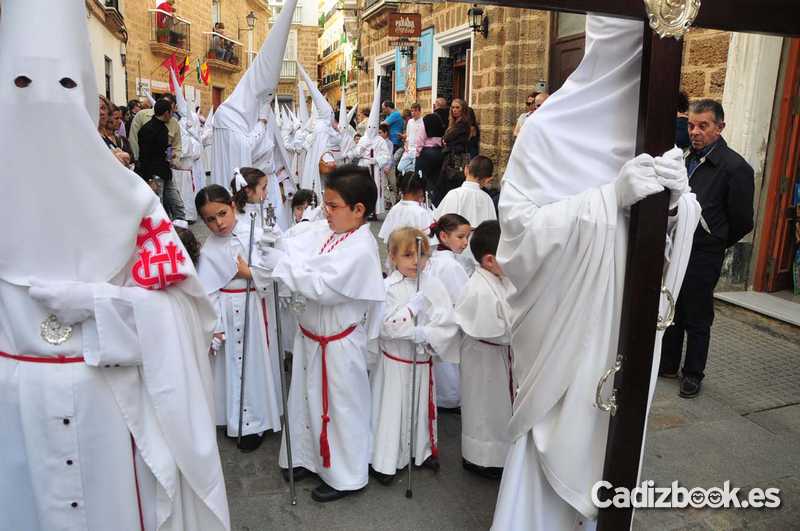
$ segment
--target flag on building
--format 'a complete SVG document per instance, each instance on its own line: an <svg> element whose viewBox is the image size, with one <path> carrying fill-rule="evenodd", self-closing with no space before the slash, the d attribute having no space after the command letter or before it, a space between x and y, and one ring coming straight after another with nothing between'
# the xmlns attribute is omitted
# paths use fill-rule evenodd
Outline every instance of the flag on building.
<svg viewBox="0 0 800 531"><path fill-rule="evenodd" d="M188 54L187 54L178 71L177 72L177 76L180 84L183 85L184 81L188 74L191 68L191 66Z"/></svg>
<svg viewBox="0 0 800 531"><path fill-rule="evenodd" d="M172 54L160 64L168 70L167 76L169 83L170 88L170 92L174 94L176 89L174 86L171 75L168 72L173 71L178 72L178 68L177 61L175 54Z"/></svg>

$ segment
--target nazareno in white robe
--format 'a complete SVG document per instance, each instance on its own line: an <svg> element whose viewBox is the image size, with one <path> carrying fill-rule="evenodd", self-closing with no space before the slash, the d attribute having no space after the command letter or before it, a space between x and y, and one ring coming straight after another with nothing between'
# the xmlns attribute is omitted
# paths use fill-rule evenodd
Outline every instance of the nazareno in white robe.
<svg viewBox="0 0 800 531"><path fill-rule="evenodd" d="M566 82L524 126L509 162L500 201L502 234L497 259L518 291L509 300L512 314L513 376L518 389L509 430L512 446L507 459L494 516L493 529L562 530L594 528L597 511L591 500L591 488L602 477L609 420L608 415L594 406L595 389L603 373L615 364L627 250L627 209L618 208L614 184L621 166L634 155L641 60L642 22L591 16L587 18L587 50L584 60ZM665 278L670 292L678 294L690 251L693 231L699 218L699 207L691 193L680 197L679 212ZM656 336L651 393L660 357L660 333ZM662 297L661 312L666 308Z"/></svg>
<svg viewBox="0 0 800 531"><path fill-rule="evenodd" d="M434 250L427 267L428 271L442 282L447 290L452 304L457 305L464 295L469 278L463 266L451 250ZM437 395L437 406L447 408L455 408L461 406L461 393L460 370L457 362L459 358L458 351L441 355L441 360L434 359L434 367ZM450 348L457 350L461 347L456 345Z"/></svg>
<svg viewBox="0 0 800 531"><path fill-rule="evenodd" d="M392 154L382 137L378 136L370 137L365 134L359 141L355 149L356 156L360 159L358 165L369 169L373 176L378 192L378 196L375 209L375 214L383 214L386 210L385 205L386 179L386 172L392 160Z"/></svg>
<svg viewBox="0 0 800 531"><path fill-rule="evenodd" d="M292 376L288 405L291 430L293 465L303 467L318 474L325 483L338 490L357 490L367 485L371 443L371 396L367 371L367 341L378 337L384 291L377 246L367 223L351 233L335 234L328 228L321 225L283 243L286 255L277 265L271 274L296 296L305 298L305 306L298 318L299 325L315 336L331 337L353 328L350 333L327 344L324 366L321 345L298 330L294 342ZM323 367L327 368L328 418L327 430L323 429ZM327 434L330 463L326 466L321 442L323 432ZM284 439L280 450L279 463L283 469L288 466ZM270 277L264 270L256 269L255 274Z"/></svg>
<svg viewBox="0 0 800 531"><path fill-rule="evenodd" d="M432 212L416 201L406 200L402 200L391 207L382 224L379 232L379 236L387 245L391 234L395 229L403 227L413 227L421 230L426 233L434 221L434 216Z"/></svg>
<svg viewBox="0 0 800 531"><path fill-rule="evenodd" d="M429 456L438 457L435 385L431 357L439 352L445 352L459 339L458 328L455 323L452 304L445 288L436 277L423 272L420 289L431 306L419 316L418 325L425 330L427 342L423 351L417 354L416 381L416 394L412 403L411 396L412 362L415 347L414 318L407 304L416 293L416 279L406 278L396 271L385 279L386 297L376 360L375 368L371 374L372 386L372 413L373 447L371 465L377 472L392 475L408 464L411 411L412 404L416 410L415 465L420 466Z"/></svg>
<svg viewBox="0 0 800 531"><path fill-rule="evenodd" d="M42 341L38 325L48 316L47 310L30 297L27 288L0 279L0 352L49 359L61 356L79 360L71 363L48 363L21 361L0 356L0 418L4 419L0 450L5 457L0 468L0 520L3 528L31 531L58 529L109 529L140 529L140 515L146 531L228 529L228 509L212 418L212 382L207 357L213 315L204 296L185 249L172 229L160 236L161 244L173 243L186 259L181 268L187 279L165 290L150 290L137 287L132 271L139 257L137 252L110 282L94 284L94 317L75 326L72 338L57 347ZM154 196L149 217L157 223L169 220Z"/></svg>
<svg viewBox="0 0 800 531"><path fill-rule="evenodd" d="M470 462L483 467L503 467L509 448L508 425L511 417L514 389L511 371L512 363L510 320L507 299L515 290L507 278L500 278L479 266L470 278L463 298L456 308L456 321L465 335L460 352L461 383L463 390L461 408L462 431L461 438L462 457Z"/></svg>
<svg viewBox="0 0 800 531"><path fill-rule="evenodd" d="M243 346L245 327L246 280L236 277L236 256L247 259L250 222L247 213L237 215L237 223L232 234L222 238L211 234L202 248L198 269L200 277L217 311L218 319L215 332L225 332L225 343L212 358L215 387L216 425L225 425L228 437L238 436ZM280 365L271 282L263 286L255 281L251 286L246 334L245 389L242 429L242 435L258 434L268 430L280 431L282 408L280 382ZM253 264L258 262L258 248L254 245ZM246 205L250 211L259 205Z"/></svg>

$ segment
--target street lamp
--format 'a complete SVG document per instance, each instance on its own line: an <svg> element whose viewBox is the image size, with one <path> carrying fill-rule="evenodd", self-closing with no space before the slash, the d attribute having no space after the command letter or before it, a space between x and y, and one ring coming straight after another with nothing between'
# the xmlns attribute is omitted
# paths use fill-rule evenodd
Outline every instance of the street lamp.
<svg viewBox="0 0 800 531"><path fill-rule="evenodd" d="M468 11L469 22L473 32L482 34L484 38L488 37L489 27L489 23L488 16L484 15L484 10L476 4L474 4Z"/></svg>
<svg viewBox="0 0 800 531"><path fill-rule="evenodd" d="M247 26L251 31L254 29L256 20L257 18L254 12L253 13L252 9L246 17L246 20Z"/></svg>

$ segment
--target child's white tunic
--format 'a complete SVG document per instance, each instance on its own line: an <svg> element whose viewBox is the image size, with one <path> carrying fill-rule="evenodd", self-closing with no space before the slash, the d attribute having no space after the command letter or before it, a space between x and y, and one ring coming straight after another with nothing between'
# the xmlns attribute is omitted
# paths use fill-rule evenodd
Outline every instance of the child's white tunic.
<svg viewBox="0 0 800 531"><path fill-rule="evenodd" d="M416 292L416 280L404 277L396 271L385 280L386 295L376 368L372 376L372 389L373 401L372 414L374 445L372 456L372 466L376 471L386 474L394 474L409 463L409 443L412 400L411 389L415 345L414 319L408 304ZM420 289L431 306L419 316L418 325L424 328L427 341L426 348L417 353L416 372L416 392L413 406L416 411L415 464L420 465L430 456L438 456L435 387L431 354L446 351L458 340L458 328L455 323L452 304L445 288L435 276L423 273Z"/></svg>
<svg viewBox="0 0 800 531"><path fill-rule="evenodd" d="M366 223L352 233L334 234L328 227L320 225L285 242L287 255L275 268L272 274L292 292L305 298L305 308L298 318L300 329L296 334L293 350L293 365L288 407L291 430L293 466L300 466L317 473L325 483L338 490L357 490L367 485L371 443L371 396L367 370L367 341L378 337L380 322L380 307L384 298L384 288L376 242ZM318 337L341 337L329 342L323 351L321 343L305 334ZM284 438L281 449L279 461L281 467L288 467ZM329 464L325 458L325 435L330 457ZM323 404L324 392L328 398L327 413Z"/></svg>
<svg viewBox="0 0 800 531"><path fill-rule="evenodd" d="M468 281L464 297L456 308L456 321L465 334L461 350L461 384L466 391L462 394L462 456L470 462L483 467L503 467L510 444L508 433L508 424L511 418L514 387L511 376L512 359L508 298L515 290L507 278L500 279L492 273L479 267Z"/></svg>

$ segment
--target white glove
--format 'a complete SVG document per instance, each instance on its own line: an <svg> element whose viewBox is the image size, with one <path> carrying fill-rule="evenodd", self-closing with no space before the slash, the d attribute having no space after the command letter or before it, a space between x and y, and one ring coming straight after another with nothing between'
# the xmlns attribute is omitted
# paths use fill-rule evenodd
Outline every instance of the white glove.
<svg viewBox="0 0 800 531"><path fill-rule="evenodd" d="M655 171L653 158L647 154L642 154L624 164L615 183L615 189L618 207L627 208L646 197L662 191L663 187L658 182Z"/></svg>
<svg viewBox="0 0 800 531"><path fill-rule="evenodd" d="M687 172L683 158L683 151L676 147L666 152L663 156L654 158L654 168L658 182L666 188L670 190L670 209L674 208L683 194L690 192Z"/></svg>
<svg viewBox="0 0 800 531"><path fill-rule="evenodd" d="M426 310L430 305L430 303L424 295L422 291L416 293L410 300L407 306L414 316L418 315Z"/></svg>
<svg viewBox="0 0 800 531"><path fill-rule="evenodd" d="M282 234L279 227L273 226L264 229L261 237L258 244L261 248L265 248L274 246Z"/></svg>
<svg viewBox="0 0 800 531"><path fill-rule="evenodd" d="M212 338L211 347L211 351L216 355L224 343L225 339L224 333L215 334Z"/></svg>
<svg viewBox="0 0 800 531"><path fill-rule="evenodd" d="M283 251L270 247L261 247L261 252L260 259L257 265L269 271L274 270L278 263L286 257L286 255Z"/></svg>
<svg viewBox="0 0 800 531"><path fill-rule="evenodd" d="M428 342L427 335L423 326L416 326L414 329L414 344L425 344Z"/></svg>
<svg viewBox="0 0 800 531"><path fill-rule="evenodd" d="M92 317L94 313L94 295L93 284L89 283L71 281L69 282L40 282L30 286L29 293L32 298L47 308L63 325L73 325L84 321Z"/></svg>

